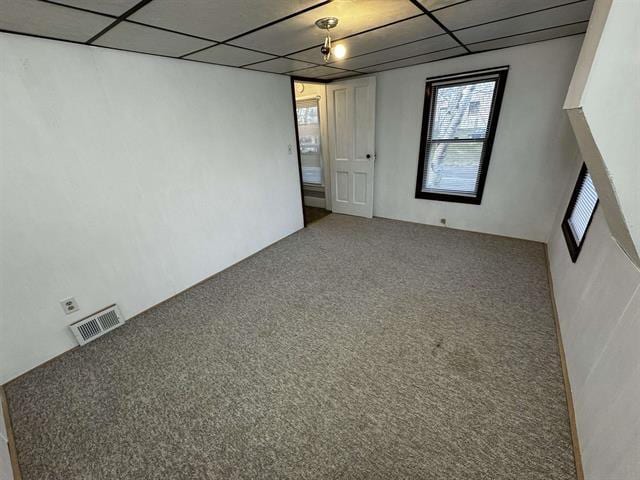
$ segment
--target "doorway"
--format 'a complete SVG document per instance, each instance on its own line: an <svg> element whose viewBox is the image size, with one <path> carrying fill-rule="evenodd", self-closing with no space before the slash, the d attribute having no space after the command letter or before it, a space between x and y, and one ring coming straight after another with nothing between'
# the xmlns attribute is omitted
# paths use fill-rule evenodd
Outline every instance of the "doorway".
<svg viewBox="0 0 640 480"><path fill-rule="evenodd" d="M373 214L373 200L375 149L375 101L376 77L359 77L354 79L322 83L293 78L291 82L293 95L302 199L306 225L332 212L371 218Z"/></svg>
<svg viewBox="0 0 640 480"><path fill-rule="evenodd" d="M322 83L294 80L293 87L298 136L298 152L301 173L303 206L305 217L305 224L312 223L329 214L331 209L330 180L328 162L328 145L326 95L326 85Z"/></svg>

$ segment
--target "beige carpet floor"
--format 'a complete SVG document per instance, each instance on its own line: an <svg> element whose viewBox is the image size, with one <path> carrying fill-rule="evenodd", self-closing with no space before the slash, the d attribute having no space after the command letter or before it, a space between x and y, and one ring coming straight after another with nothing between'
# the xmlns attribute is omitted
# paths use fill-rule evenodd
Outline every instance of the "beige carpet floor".
<svg viewBox="0 0 640 480"><path fill-rule="evenodd" d="M574 480L575 476L568 420L542 244L381 219L369 220L332 214L197 286L130 321L125 326L14 381L6 388L24 480L191 479L331 479Z"/></svg>

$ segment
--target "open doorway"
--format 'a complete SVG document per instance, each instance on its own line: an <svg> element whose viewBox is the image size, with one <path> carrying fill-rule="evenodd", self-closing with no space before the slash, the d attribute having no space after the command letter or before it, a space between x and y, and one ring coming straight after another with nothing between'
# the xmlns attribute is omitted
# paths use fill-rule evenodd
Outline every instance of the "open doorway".
<svg viewBox="0 0 640 480"><path fill-rule="evenodd" d="M309 224L322 218L331 212L330 172L329 163L326 91L326 84L297 80L293 80L293 87L298 137L298 152L300 163L302 186L302 195L305 218L305 225Z"/></svg>
<svg viewBox="0 0 640 480"><path fill-rule="evenodd" d="M305 214L305 225L331 212L373 218L373 202L375 147L375 118L376 78L372 76L334 81L327 84L294 77L291 81L292 95L298 151L302 203Z"/></svg>

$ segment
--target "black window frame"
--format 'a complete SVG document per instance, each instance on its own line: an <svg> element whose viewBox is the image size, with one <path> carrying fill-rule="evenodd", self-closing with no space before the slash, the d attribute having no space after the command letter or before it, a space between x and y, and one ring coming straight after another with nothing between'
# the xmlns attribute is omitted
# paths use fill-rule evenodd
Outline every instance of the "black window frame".
<svg viewBox="0 0 640 480"><path fill-rule="evenodd" d="M493 145L497 129L508 72L508 66L498 67L428 78L426 82L424 103L416 184L415 198L480 205L482 200ZM428 140L433 116L435 112L435 105L434 84L451 81L448 85L468 84L480 80L488 75L496 75L497 79L489 119L487 136L484 140L481 156L477 187L475 196L450 193L423 192L424 170L427 162L426 155L429 142Z"/></svg>
<svg viewBox="0 0 640 480"><path fill-rule="evenodd" d="M599 204L599 197L596 202L592 211L588 222L580 243L578 244L571 229L569 222L572 213L577 201L581 186L588 172L588 169L585 163L583 163L575 185L572 194L570 201L567 208L561 225L563 234L565 239L572 262L575 263L577 260L584 244L592 221Z"/></svg>

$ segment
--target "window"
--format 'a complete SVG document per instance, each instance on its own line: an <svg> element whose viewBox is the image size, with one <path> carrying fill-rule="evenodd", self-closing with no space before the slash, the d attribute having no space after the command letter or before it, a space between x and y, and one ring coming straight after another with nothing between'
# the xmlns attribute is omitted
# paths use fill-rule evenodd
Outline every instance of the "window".
<svg viewBox="0 0 640 480"><path fill-rule="evenodd" d="M581 249L588 229L599 201L592 179L587 169L586 165L583 164L578 179L562 224L562 228L567 244L572 261L576 262Z"/></svg>
<svg viewBox="0 0 640 480"><path fill-rule="evenodd" d="M480 204L486 176L508 69L502 67L480 72L428 79L426 84L422 131L416 190L416 198Z"/></svg>
<svg viewBox="0 0 640 480"><path fill-rule="evenodd" d="M302 168L303 183L308 184L321 185L323 184L321 141L318 98L306 100L298 100L296 104L299 138L299 146L301 158Z"/></svg>

